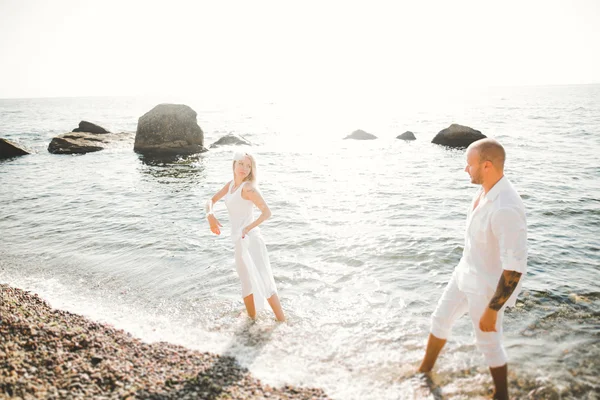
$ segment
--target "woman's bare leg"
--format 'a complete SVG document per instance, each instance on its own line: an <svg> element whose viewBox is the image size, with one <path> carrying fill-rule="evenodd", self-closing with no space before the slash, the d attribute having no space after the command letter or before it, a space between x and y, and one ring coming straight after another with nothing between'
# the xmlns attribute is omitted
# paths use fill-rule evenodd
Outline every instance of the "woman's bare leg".
<svg viewBox="0 0 600 400"><path fill-rule="evenodd" d="M256 311L253 297L253 293L243 298L247 311L248 315L251 319L255 319L256 317Z"/></svg>
<svg viewBox="0 0 600 400"><path fill-rule="evenodd" d="M276 318L279 322L283 322L285 321L285 317L278 297L277 294L275 294L268 298L268 302L272 309L275 314Z"/></svg>

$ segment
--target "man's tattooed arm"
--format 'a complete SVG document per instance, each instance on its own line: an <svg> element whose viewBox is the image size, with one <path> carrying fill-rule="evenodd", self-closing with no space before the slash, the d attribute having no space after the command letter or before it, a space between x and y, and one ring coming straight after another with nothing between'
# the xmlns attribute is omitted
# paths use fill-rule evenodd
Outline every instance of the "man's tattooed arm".
<svg viewBox="0 0 600 400"><path fill-rule="evenodd" d="M511 296L517 286L522 274L519 272L514 271L504 270L501 276L495 293L489 304L489 308L490 308L498 312L501 308Z"/></svg>

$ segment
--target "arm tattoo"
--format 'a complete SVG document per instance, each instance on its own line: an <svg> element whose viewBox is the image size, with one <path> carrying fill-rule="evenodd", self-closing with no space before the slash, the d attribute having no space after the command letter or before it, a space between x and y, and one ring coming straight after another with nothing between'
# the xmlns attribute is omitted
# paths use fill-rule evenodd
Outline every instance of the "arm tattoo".
<svg viewBox="0 0 600 400"><path fill-rule="evenodd" d="M495 293L489 304L489 308L498 311L506 302L510 297L514 291L520 279L522 274L520 272L504 270L501 276Z"/></svg>

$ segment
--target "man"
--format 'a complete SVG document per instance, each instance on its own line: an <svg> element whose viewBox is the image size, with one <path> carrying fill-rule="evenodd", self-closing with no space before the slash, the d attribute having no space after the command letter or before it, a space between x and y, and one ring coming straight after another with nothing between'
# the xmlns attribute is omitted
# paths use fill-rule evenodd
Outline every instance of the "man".
<svg viewBox="0 0 600 400"><path fill-rule="evenodd" d="M476 336L477 347L484 355L495 385L494 399L508 399L507 376L507 357L501 342L503 313L506 306L514 306L521 284L521 277L526 273L527 257L527 230L524 206L519 195L504 174L505 150L496 140L482 139L471 144L467 150L467 165L465 170L470 176L472 184L482 185L471 204L467 217L463 255L438 303L437 307L432 316L432 323L425 356L419 368L419 372L430 372L451 331L452 326L456 319L467 312L471 317Z"/></svg>

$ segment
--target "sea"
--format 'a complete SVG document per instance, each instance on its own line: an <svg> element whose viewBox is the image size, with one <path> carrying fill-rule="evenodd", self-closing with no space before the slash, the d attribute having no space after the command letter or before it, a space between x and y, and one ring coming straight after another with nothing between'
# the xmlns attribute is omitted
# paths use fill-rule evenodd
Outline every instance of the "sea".
<svg viewBox="0 0 600 400"><path fill-rule="evenodd" d="M467 209L476 190L465 171L465 151L431 144L432 137L453 123L469 126L503 143L507 154L505 173L525 201L528 223L528 270L518 304L504 315L504 342L509 358L509 381L512 398L599 399L600 387L600 85L562 85L453 90L429 88L385 96L319 96L273 99L213 99L197 95L174 96L0 99L0 136L26 146L33 154L0 161L0 282L35 292L55 307L108 323L148 342L166 341L192 349L233 356L263 382L275 386L287 384L323 388L332 399L475 399L488 397L493 383L484 360L474 343L473 328L467 315L457 322L430 378L414 374L424 353L432 312L462 253ZM197 112L206 147L228 133L244 136L253 146L242 148L256 156L259 188L273 215L261 226L287 322L278 324L269 309L250 322L244 309L224 202L216 203L215 214L224 227L220 237L211 233L204 217L204 203L232 178L232 155L241 148L227 145L196 155L166 159L150 159L134 153L133 145L138 118L160 103L186 104ZM80 120L92 121L126 138L98 152L81 155L54 155L46 150L52 138L76 128ZM343 140L357 128L378 136L375 141ZM395 138L407 130L416 134L415 142Z"/></svg>

